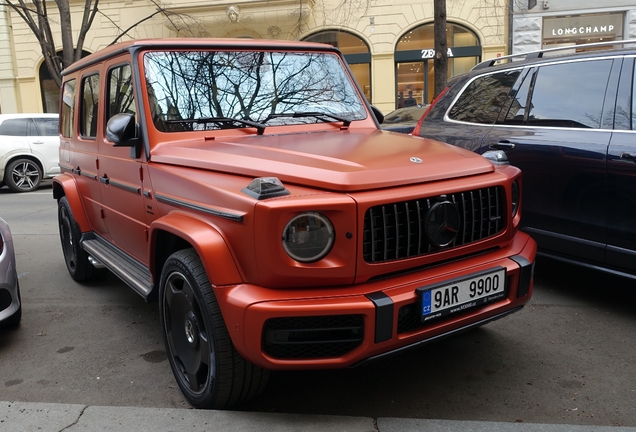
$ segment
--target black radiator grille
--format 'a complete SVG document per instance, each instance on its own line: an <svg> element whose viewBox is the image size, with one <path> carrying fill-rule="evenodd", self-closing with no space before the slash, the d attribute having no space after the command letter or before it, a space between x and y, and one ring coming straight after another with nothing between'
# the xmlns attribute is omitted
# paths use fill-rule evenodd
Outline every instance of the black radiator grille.
<svg viewBox="0 0 636 432"><path fill-rule="evenodd" d="M448 248L468 244L497 234L503 230L506 218L504 193L505 189L499 186L462 192L376 206L367 210L364 220L364 229L363 252L365 261L373 263L410 258ZM438 203L449 202L456 206L459 216L459 229L453 241L443 248L437 247L430 241L425 232L427 215L430 209Z"/></svg>

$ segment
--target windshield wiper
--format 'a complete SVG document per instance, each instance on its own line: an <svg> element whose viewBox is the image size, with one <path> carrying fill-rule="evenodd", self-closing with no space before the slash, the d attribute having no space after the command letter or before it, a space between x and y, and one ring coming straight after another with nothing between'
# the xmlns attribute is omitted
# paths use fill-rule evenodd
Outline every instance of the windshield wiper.
<svg viewBox="0 0 636 432"><path fill-rule="evenodd" d="M166 120L165 122L169 124L180 124L199 123L203 124L214 123L224 124L231 123L238 123L244 126L257 128L257 134L262 135L267 127L265 124L247 120L235 118L217 117L205 117L203 118L198 118L175 120Z"/></svg>
<svg viewBox="0 0 636 432"><path fill-rule="evenodd" d="M264 123L274 118L289 117L293 118L308 117L317 117L319 118L324 117L332 119L338 121L342 122L344 127L348 127L351 123L351 120L328 113L318 112L291 112L289 113L277 113L269 114L263 122Z"/></svg>

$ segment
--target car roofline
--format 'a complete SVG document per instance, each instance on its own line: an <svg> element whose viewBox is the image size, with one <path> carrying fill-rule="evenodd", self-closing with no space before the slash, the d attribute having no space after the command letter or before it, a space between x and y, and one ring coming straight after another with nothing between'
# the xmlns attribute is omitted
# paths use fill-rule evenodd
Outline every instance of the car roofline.
<svg viewBox="0 0 636 432"><path fill-rule="evenodd" d="M553 53L561 51L570 50L574 48L578 49L585 48L599 48L606 47L623 46L631 44L636 47L636 40L632 39L627 40L609 41L577 45L571 45L532 51L523 53L512 54L483 61L476 65L470 70L479 70L508 63L515 61L533 60L543 58L546 53ZM596 51L588 54L595 54L598 52Z"/></svg>
<svg viewBox="0 0 636 432"><path fill-rule="evenodd" d="M253 51L266 50L291 51L328 51L341 55L340 50L332 45L311 42L293 41L283 41L260 39L250 39L248 44L247 39L235 38L214 39L210 38L167 38L163 39L144 39L132 40L116 44L80 59L62 71L62 77L121 54L145 49L156 50L166 50L183 49L200 50L221 49L225 50L234 48Z"/></svg>

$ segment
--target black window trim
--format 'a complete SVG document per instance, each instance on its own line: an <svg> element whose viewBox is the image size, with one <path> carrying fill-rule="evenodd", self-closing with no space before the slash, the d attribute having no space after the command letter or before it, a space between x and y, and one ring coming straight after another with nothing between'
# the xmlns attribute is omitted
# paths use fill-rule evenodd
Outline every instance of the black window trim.
<svg viewBox="0 0 636 432"><path fill-rule="evenodd" d="M479 78L486 76L520 69L535 68L560 64L591 61L624 59L625 55L613 53L606 56L602 56L590 58L589 57L578 59L554 59L554 61L538 62L518 66L510 65L511 67L495 70L491 70L486 73L477 74L465 82L461 89L456 95L444 114L443 121L458 124L464 124L474 126L492 127L495 124L475 123L451 119L449 113L465 90L472 82ZM588 128L584 129L578 128L560 127L529 125L511 125L497 124L498 127L530 129L542 128L547 129L566 130L579 131L583 130L588 131L597 131L608 132L608 129L598 128ZM536 73L535 74L529 93L531 95L533 90ZM527 111L523 118L525 119L527 115Z"/></svg>

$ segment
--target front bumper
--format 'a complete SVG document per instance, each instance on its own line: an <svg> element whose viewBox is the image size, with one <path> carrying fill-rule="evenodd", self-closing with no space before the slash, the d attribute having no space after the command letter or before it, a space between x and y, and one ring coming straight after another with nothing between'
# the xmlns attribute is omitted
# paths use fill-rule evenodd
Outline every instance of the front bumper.
<svg viewBox="0 0 636 432"><path fill-rule="evenodd" d="M307 369L348 367L368 360L456 333L502 317L521 309L531 299L533 270L537 244L526 234L519 232L508 247L460 260L408 273L350 286L304 289L279 290L244 284L230 287L217 287L215 291L232 340L238 351L249 361L267 369ZM491 303L474 307L432 322L421 323L416 289L449 281L499 266L506 269L506 296Z"/></svg>

